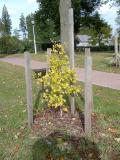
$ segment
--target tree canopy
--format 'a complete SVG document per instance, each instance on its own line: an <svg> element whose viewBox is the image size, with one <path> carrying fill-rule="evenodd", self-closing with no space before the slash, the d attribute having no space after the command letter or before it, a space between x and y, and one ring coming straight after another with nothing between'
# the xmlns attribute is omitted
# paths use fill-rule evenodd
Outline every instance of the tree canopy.
<svg viewBox="0 0 120 160"><path fill-rule="evenodd" d="M26 24L26 20L23 13L22 13L20 17L20 25L19 23L20 31L21 31L23 35L23 39L25 39L27 34L26 31L27 33Z"/></svg>
<svg viewBox="0 0 120 160"><path fill-rule="evenodd" d="M7 9L5 5L3 7L1 21L2 19L3 27L3 35L11 35L12 23L10 17L10 16Z"/></svg>
<svg viewBox="0 0 120 160"><path fill-rule="evenodd" d="M108 40L106 39L110 38L112 29L111 29L110 25L107 24L107 22L105 22L105 20L101 18L98 12L97 11L93 19L93 27L91 32L93 40L94 41L96 41L99 45L100 47L102 45L103 41L104 40Z"/></svg>
<svg viewBox="0 0 120 160"><path fill-rule="evenodd" d="M101 0L72 0L72 6L74 9L75 28L75 31L76 33L80 31L79 30L80 26L86 25L89 23L87 22L86 24L86 17L87 19L90 15L94 14L94 12L99 5L101 4ZM51 21L53 21L55 25L55 29L57 33L60 33L60 21L59 8L59 4L60 0L37 0L37 1L39 4L39 9L36 13L36 19L39 21L43 21L45 22L48 18Z"/></svg>
<svg viewBox="0 0 120 160"><path fill-rule="evenodd" d="M98 44L99 46L103 45L103 43L107 42L107 41L111 36L111 34L112 30L110 25L108 25L106 21L100 17L100 15L97 11L93 17L91 17L91 26L81 27L80 34L86 34L90 36L91 36L91 42L93 45Z"/></svg>

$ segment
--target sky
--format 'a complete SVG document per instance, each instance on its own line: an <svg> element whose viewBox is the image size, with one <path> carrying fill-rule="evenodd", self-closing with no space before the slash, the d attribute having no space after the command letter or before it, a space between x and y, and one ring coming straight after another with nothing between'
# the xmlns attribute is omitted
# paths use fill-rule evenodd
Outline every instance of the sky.
<svg viewBox="0 0 120 160"><path fill-rule="evenodd" d="M102 5L99 10L99 14L100 13L102 18L105 19L106 22L108 22L109 26L110 24L113 30L113 34L115 34L117 26L116 22L115 22L117 15L118 8L114 6L113 7L111 3L107 3L106 5Z"/></svg>
<svg viewBox="0 0 120 160"><path fill-rule="evenodd" d="M7 8L10 15L12 22L12 26L14 30L16 28L19 29L19 19L22 12L25 16L37 10L38 8L38 3L37 5L36 0L0 0L0 17L1 17L3 5L5 4ZM106 23L107 21L109 25L110 24L113 29L113 34L115 33L115 29L117 28L115 20L117 16L117 7L113 7L109 6L112 4L108 4L101 6L99 10L99 14L100 13L102 18L105 19Z"/></svg>
<svg viewBox="0 0 120 160"><path fill-rule="evenodd" d="M2 9L4 4L5 4L8 10L8 12L12 21L12 25L13 29L18 28L19 30L19 21L21 13L25 14L23 15L26 16L31 13L37 10L38 8L38 3L37 5L36 0L0 0L0 18L2 14Z"/></svg>

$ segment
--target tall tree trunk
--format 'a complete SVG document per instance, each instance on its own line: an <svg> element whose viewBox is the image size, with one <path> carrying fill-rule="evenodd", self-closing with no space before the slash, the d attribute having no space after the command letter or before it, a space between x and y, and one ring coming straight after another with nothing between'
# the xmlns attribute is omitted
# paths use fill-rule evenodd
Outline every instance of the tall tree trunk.
<svg viewBox="0 0 120 160"><path fill-rule="evenodd" d="M65 47L65 51L68 53L69 51L68 46L69 48L68 41L69 35L68 30L69 26L68 25L68 12L70 7L71 9L71 0L60 0L59 10L60 14L60 18L61 30L61 42L64 46Z"/></svg>
<svg viewBox="0 0 120 160"><path fill-rule="evenodd" d="M101 34L99 32L98 37L98 42L100 48L101 45Z"/></svg>

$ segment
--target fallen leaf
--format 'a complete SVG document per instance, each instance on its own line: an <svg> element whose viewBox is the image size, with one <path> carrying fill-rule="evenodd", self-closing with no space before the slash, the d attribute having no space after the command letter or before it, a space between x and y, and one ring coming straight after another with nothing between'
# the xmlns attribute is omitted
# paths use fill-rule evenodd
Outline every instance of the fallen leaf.
<svg viewBox="0 0 120 160"><path fill-rule="evenodd" d="M100 133L101 136L104 137L110 137L108 135L104 133Z"/></svg>
<svg viewBox="0 0 120 160"><path fill-rule="evenodd" d="M17 135L13 136L16 138L14 139L18 139L18 136Z"/></svg>
<svg viewBox="0 0 120 160"><path fill-rule="evenodd" d="M25 126L23 126L19 128L21 129L19 130L24 130L25 128Z"/></svg>
<svg viewBox="0 0 120 160"><path fill-rule="evenodd" d="M21 134L21 132L18 132L17 135L18 138Z"/></svg>
<svg viewBox="0 0 120 160"><path fill-rule="evenodd" d="M115 138L115 142L116 140L119 144L120 142L120 138Z"/></svg>
<svg viewBox="0 0 120 160"><path fill-rule="evenodd" d="M5 119L6 118L9 116L5 115Z"/></svg>
<svg viewBox="0 0 120 160"><path fill-rule="evenodd" d="M117 129L113 128L108 128L108 131L112 133L117 133L119 131Z"/></svg>
<svg viewBox="0 0 120 160"><path fill-rule="evenodd" d="M68 112L68 109L67 108L63 108L64 113L65 112Z"/></svg>
<svg viewBox="0 0 120 160"><path fill-rule="evenodd" d="M14 147L16 148L13 150L13 155L17 153L20 147L18 144Z"/></svg>
<svg viewBox="0 0 120 160"><path fill-rule="evenodd" d="M25 110L21 111L24 113L27 111Z"/></svg>
<svg viewBox="0 0 120 160"><path fill-rule="evenodd" d="M73 121L77 119L76 118L72 118Z"/></svg>

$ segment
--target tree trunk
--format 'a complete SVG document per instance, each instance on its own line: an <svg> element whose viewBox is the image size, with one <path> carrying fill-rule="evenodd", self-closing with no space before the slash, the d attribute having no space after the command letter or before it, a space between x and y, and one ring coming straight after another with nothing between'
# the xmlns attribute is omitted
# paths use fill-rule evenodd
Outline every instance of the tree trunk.
<svg viewBox="0 0 120 160"><path fill-rule="evenodd" d="M68 54L69 50L68 47L69 49L68 40L69 36L68 29L69 28L68 23L68 16L69 10L71 7L71 0L60 0L59 10L60 14L60 20L61 28L60 26L61 30L61 43L64 45L65 49L65 50Z"/></svg>
<svg viewBox="0 0 120 160"><path fill-rule="evenodd" d="M98 42L100 48L101 45L101 34L99 32L98 37Z"/></svg>

